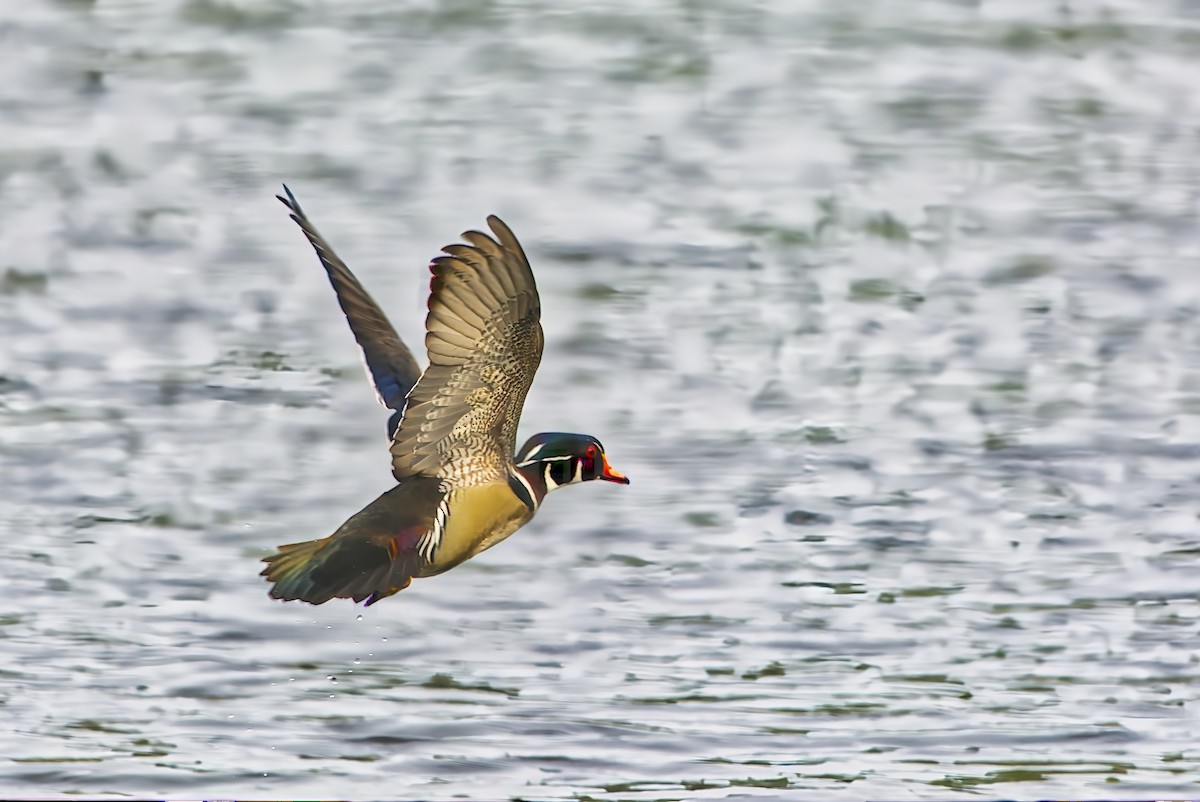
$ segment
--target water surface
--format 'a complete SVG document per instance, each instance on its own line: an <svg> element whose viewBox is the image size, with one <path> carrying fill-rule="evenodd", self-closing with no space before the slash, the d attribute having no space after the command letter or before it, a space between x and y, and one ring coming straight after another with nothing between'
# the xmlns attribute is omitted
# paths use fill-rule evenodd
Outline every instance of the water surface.
<svg viewBox="0 0 1200 802"><path fill-rule="evenodd" d="M1193 794L1200 776L1198 740L1200 374L1196 7L1167 0L1099 4L975 3L630 3L570 10L536 3L328 4L60 0L6 9L0 115L0 524L9 550L2 575L0 787L22 797L72 795L663 800L809 792L825 798L1140 797ZM269 601L256 562L277 544L324 535L390 485L383 424L321 268L273 196L284 180L413 344L420 342L428 258L490 212L505 217L530 251L543 299L547 347L522 430L591 431L634 484L576 487L555 495L525 531L470 563L373 607Z"/></svg>

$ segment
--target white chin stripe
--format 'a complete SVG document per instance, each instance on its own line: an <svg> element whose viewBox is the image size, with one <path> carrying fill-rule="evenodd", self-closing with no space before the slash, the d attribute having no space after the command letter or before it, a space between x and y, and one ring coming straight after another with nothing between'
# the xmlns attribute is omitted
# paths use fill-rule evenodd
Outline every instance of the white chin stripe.
<svg viewBox="0 0 1200 802"><path fill-rule="evenodd" d="M530 483L523 475L520 471L511 471L510 476L514 479L524 488L525 496L522 500L529 505L532 512L536 512L538 508L538 500ZM519 492L516 495L521 496Z"/></svg>
<svg viewBox="0 0 1200 802"><path fill-rule="evenodd" d="M582 482L582 461L570 455L550 457L542 460L543 468L543 474L548 491L567 485ZM559 483L553 478L552 473L557 464L567 460L574 460L574 467L572 476L565 483Z"/></svg>

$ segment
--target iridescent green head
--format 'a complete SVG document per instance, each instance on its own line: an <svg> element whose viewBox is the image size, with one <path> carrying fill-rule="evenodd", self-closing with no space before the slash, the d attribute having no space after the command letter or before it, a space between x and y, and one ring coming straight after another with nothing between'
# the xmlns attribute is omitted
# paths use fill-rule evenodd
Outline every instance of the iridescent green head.
<svg viewBox="0 0 1200 802"><path fill-rule="evenodd" d="M599 479L620 484L629 484L629 479L609 465L602 445L596 438L582 434L550 432L536 434L529 439L519 451L516 460L518 470L529 479L536 479L540 495L566 485Z"/></svg>

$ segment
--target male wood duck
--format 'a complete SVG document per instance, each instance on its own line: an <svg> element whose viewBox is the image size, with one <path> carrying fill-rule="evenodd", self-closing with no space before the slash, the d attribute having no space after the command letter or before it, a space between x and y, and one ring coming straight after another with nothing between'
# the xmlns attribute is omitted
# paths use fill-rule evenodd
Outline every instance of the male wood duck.
<svg viewBox="0 0 1200 802"><path fill-rule="evenodd" d="M329 537L281 546L261 573L271 584L270 597L320 604L337 597L372 604L407 587L413 578L439 575L505 539L533 518L549 490L596 479L628 485L629 480L609 465L601 442L586 434L536 433L513 457L518 421L543 350L539 299L532 271L520 244L508 226L495 216L486 218L493 236L470 230L461 235L468 244L449 244L433 262L425 341L430 363L423 373L382 310L309 221L286 185L281 200L318 254L362 352L367 371L382 404L395 411L388 423L393 474L398 484L350 518Z"/></svg>

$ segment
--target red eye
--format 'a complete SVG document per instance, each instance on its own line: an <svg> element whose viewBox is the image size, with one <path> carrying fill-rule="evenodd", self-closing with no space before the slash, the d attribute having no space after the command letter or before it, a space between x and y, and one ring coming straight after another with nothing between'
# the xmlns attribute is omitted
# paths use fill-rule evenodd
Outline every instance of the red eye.
<svg viewBox="0 0 1200 802"><path fill-rule="evenodd" d="M589 445L586 453L589 458L594 459L597 455L597 448L593 445Z"/></svg>

